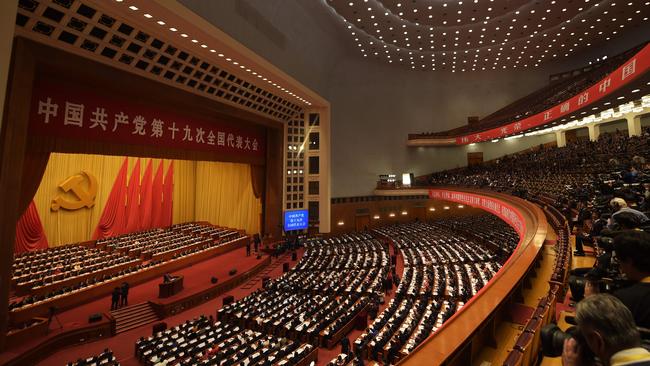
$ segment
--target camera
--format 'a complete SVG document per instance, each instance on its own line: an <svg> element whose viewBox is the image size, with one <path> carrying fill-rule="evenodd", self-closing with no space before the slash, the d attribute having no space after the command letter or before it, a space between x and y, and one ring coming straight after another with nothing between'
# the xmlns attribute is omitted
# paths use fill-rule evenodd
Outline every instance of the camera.
<svg viewBox="0 0 650 366"><path fill-rule="evenodd" d="M585 340L579 330L576 326L572 326L563 331L555 324L548 324L542 328L540 334L542 354L546 357L558 357L562 355L565 340L572 338L576 340L583 360L583 364L592 364L595 358L595 356L588 346Z"/></svg>

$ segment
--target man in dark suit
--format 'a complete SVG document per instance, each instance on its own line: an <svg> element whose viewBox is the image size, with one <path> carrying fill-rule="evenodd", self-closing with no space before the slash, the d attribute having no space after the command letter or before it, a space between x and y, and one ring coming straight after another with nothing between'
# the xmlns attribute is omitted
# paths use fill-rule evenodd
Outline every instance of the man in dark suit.
<svg viewBox="0 0 650 366"><path fill-rule="evenodd" d="M127 282L123 282L121 286L121 299L120 306L127 306L128 304L128 299L129 285Z"/></svg>
<svg viewBox="0 0 650 366"><path fill-rule="evenodd" d="M167 283L171 282L174 278L175 277L168 273L166 273L163 275L163 279L165 283Z"/></svg>
<svg viewBox="0 0 650 366"><path fill-rule="evenodd" d="M115 287L113 292L112 295L112 299L111 310L115 310L118 309L120 301L121 292L120 287Z"/></svg>

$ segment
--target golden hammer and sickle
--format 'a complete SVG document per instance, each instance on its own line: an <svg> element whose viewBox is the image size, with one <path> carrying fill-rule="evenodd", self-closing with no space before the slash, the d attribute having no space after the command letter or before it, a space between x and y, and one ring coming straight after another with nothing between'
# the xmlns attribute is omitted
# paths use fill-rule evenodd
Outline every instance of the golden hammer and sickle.
<svg viewBox="0 0 650 366"><path fill-rule="evenodd" d="M73 201L65 199L62 195L57 195L53 200L51 206L51 211L57 211L61 208L69 210L76 210L85 207L89 208L93 207L98 187L97 180L92 174L86 171L82 171L81 174L73 175L58 185L65 193L70 191L79 199ZM88 190L84 189L83 184L86 177L88 180Z"/></svg>

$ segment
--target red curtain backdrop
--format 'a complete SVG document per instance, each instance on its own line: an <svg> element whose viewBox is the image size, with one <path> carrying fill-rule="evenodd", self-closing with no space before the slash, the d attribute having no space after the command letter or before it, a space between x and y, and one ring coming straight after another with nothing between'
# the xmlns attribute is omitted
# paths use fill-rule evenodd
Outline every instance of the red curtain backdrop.
<svg viewBox="0 0 650 366"><path fill-rule="evenodd" d="M127 188L127 192L126 215L127 221L125 233L135 232L139 230L140 225L139 214L140 216L139 207L140 181L140 159L138 159L132 171Z"/></svg>
<svg viewBox="0 0 650 366"><path fill-rule="evenodd" d="M140 184L140 230L147 230L151 228L152 220L152 160L150 159L146 166L145 171Z"/></svg>
<svg viewBox="0 0 650 366"><path fill-rule="evenodd" d="M151 207L152 211L152 219L151 228L157 228L165 226L163 223L163 206L163 161L160 161L155 175L153 180L152 191L152 203Z"/></svg>
<svg viewBox="0 0 650 366"><path fill-rule="evenodd" d="M16 239L14 253L20 253L48 248L48 244L39 215L33 200L19 220L16 226Z"/></svg>
<svg viewBox="0 0 650 366"><path fill-rule="evenodd" d="M49 160L50 152L34 151L29 149L25 151L23 163L23 168L21 184L21 190L19 200L19 212L24 213L33 200L43 176Z"/></svg>
<svg viewBox="0 0 650 366"><path fill-rule="evenodd" d="M93 240L114 236L124 233L126 229L126 197L127 185L126 187L128 168L128 158L125 158L121 167L115 180L97 227L93 235Z"/></svg>
<svg viewBox="0 0 650 366"><path fill-rule="evenodd" d="M164 181L163 189L162 220L161 227L170 226L172 225L173 213L173 208L172 204L173 198L173 178L174 174L173 165L173 160L169 165Z"/></svg>

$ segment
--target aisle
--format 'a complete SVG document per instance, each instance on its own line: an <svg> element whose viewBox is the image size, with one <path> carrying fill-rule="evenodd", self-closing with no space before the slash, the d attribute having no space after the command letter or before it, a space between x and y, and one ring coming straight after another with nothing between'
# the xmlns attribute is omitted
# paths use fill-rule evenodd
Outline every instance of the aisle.
<svg viewBox="0 0 650 366"><path fill-rule="evenodd" d="M317 366L322 366L327 365L327 363L339 355L341 349L340 345L337 345L331 349L328 349L323 347L319 347L319 356ZM379 316L388 306L391 300L395 297L396 287L393 287L393 289L389 295L385 295L385 300L384 304L381 304L378 313ZM398 251L396 266L396 271L402 279L403 276L404 260L401 251ZM355 340L363 333L363 330L352 329L352 331L347 335L350 341L352 348ZM394 248L392 244L389 244L389 253L393 253ZM365 364L369 364L373 360L365 359ZM368 319L368 325L372 324L372 320Z"/></svg>

